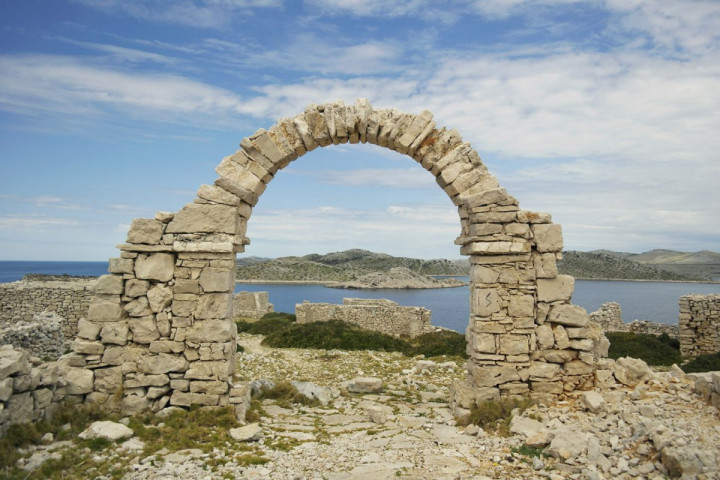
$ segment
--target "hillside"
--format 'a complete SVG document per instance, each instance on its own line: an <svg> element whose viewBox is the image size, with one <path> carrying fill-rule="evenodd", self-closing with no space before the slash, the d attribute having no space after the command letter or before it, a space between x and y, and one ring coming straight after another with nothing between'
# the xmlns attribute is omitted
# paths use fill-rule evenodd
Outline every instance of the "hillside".
<svg viewBox="0 0 720 480"><path fill-rule="evenodd" d="M469 263L467 259L452 260L442 259L426 260L394 256L357 249L325 254L312 254L300 257L283 257L269 260L256 257L242 261L238 259L237 278L243 280L289 282L345 282L354 281L371 272L386 272L393 268L402 267L418 274L431 276L440 275L460 276L469 274ZM688 253L665 250L655 250L641 254L597 250L592 252L567 251L563 253L563 260L558 263L559 273L568 274L581 279L612 279L672 281L695 281L720 280L720 254L708 251Z"/></svg>
<svg viewBox="0 0 720 480"><path fill-rule="evenodd" d="M438 288L449 288L463 286L467 284L454 278L435 278L414 272L405 267L394 267L387 271L381 271L371 272L361 276L355 280L326 285L329 287L335 288L356 289L415 289Z"/></svg>
<svg viewBox="0 0 720 480"><path fill-rule="evenodd" d="M689 275L661 269L657 265L645 264L634 261L612 252L602 251L588 252L566 251L563 255L563 259L558 262L558 269L560 273L570 275L580 279L613 279L636 280L685 281L692 281L705 280L705 278L694 275Z"/></svg>
<svg viewBox="0 0 720 480"><path fill-rule="evenodd" d="M238 265L237 278L245 280L341 282L353 281L366 274L379 271L384 272L397 267L404 267L415 273L423 275L467 275L468 267L453 261L443 259L425 260L392 256L359 249L354 249L345 251L329 253L324 255L312 254L301 257L284 257L246 265Z"/></svg>
<svg viewBox="0 0 720 480"><path fill-rule="evenodd" d="M664 270L678 274L704 279L720 280L720 253L705 250L697 252L683 252L671 250L659 249L655 249L650 251L638 254L600 250L588 253L600 253L628 260L646 265L651 265L659 269Z"/></svg>

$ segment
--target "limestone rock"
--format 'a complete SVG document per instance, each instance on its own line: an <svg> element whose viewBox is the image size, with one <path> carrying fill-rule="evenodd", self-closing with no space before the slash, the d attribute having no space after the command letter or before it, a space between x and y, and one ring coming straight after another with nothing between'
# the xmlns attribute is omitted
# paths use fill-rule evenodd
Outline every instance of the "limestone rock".
<svg viewBox="0 0 720 480"><path fill-rule="evenodd" d="M533 224L531 227L537 248L538 252L558 252L562 251L563 246L562 231L561 226L557 224Z"/></svg>
<svg viewBox="0 0 720 480"><path fill-rule="evenodd" d="M147 292L147 298L152 312L156 313L160 312L171 304L173 297L173 293L171 288L160 284L150 288Z"/></svg>
<svg viewBox="0 0 720 480"><path fill-rule="evenodd" d="M380 393L383 389L383 383L380 378L372 377L356 377L348 383L347 388L348 391L354 393Z"/></svg>
<svg viewBox="0 0 720 480"><path fill-rule="evenodd" d="M250 442L259 441L263 436L262 429L258 423L253 423L242 427L230 429L228 432L233 439L239 442Z"/></svg>
<svg viewBox="0 0 720 480"><path fill-rule="evenodd" d="M605 408L606 402L602 395L594 391L589 391L583 393L581 397L581 401L585 409L593 413L598 413L602 412Z"/></svg>
<svg viewBox="0 0 720 480"><path fill-rule="evenodd" d="M123 281L122 276L116 275L104 275L99 277L95 285L94 290L96 294L119 295L123 293Z"/></svg>
<svg viewBox="0 0 720 480"><path fill-rule="evenodd" d="M23 350L17 350L11 345L5 345L0 348L0 380L3 380L8 377L15 374L27 374L31 371L31 366L29 362L29 356L27 352Z"/></svg>
<svg viewBox="0 0 720 480"><path fill-rule="evenodd" d="M537 281L537 289L538 301L544 302L565 301L570 301L574 288L574 277L567 275L560 275L556 277L548 279L540 278Z"/></svg>
<svg viewBox="0 0 720 480"><path fill-rule="evenodd" d="M559 305L555 305L550 311L548 318L550 322L573 327L582 327L588 324L588 316L586 310L579 306L568 304L563 304Z"/></svg>
<svg viewBox="0 0 720 480"><path fill-rule="evenodd" d="M510 432L516 434L522 435L527 438L537 434L543 426L542 422L526 417L517 415L512 417L510 425Z"/></svg>
<svg viewBox="0 0 720 480"><path fill-rule="evenodd" d="M310 382L291 381L290 383L297 388L297 389L301 394L310 399L316 399L323 405L327 405L332 397L332 392L330 388L322 387Z"/></svg>
<svg viewBox="0 0 720 480"><path fill-rule="evenodd" d="M93 391L94 383L94 375L93 371L82 368L66 367L62 369L61 374L67 383L66 388L67 393L73 395L89 393Z"/></svg>
<svg viewBox="0 0 720 480"><path fill-rule="evenodd" d="M140 254L137 258L135 264L135 272L137 279L154 280L162 282L167 282L173 278L175 263L175 258L173 254L165 253L156 253L152 254Z"/></svg>
<svg viewBox="0 0 720 480"><path fill-rule="evenodd" d="M225 233L234 235L238 233L239 225L239 217L235 208L231 206L223 205L201 204L187 204L183 209L176 213L172 221L167 226L166 233Z"/></svg>
<svg viewBox="0 0 720 480"><path fill-rule="evenodd" d="M554 457L564 461L572 458L576 458L583 454L587 449L588 438L588 434L583 432L566 429L555 433L555 436L545 452Z"/></svg>
<svg viewBox="0 0 720 480"><path fill-rule="evenodd" d="M158 245L164 232L163 230L164 224L158 220L152 219L134 219L127 236L127 243Z"/></svg>
<svg viewBox="0 0 720 480"><path fill-rule="evenodd" d="M129 428L122 424L109 421L99 421L93 423L85 430L78 435L79 438L84 439L91 439L102 438L113 442L132 437L135 433Z"/></svg>
<svg viewBox="0 0 720 480"><path fill-rule="evenodd" d="M643 360L630 357L622 357L617 359L614 370L614 375L619 382L625 385L634 386L641 382L652 375L652 371L649 367Z"/></svg>

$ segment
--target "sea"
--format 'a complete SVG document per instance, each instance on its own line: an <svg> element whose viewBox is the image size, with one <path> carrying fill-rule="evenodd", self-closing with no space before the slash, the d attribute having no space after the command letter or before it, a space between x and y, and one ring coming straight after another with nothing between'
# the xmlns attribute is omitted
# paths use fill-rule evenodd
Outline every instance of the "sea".
<svg viewBox="0 0 720 480"><path fill-rule="evenodd" d="M238 283L235 291L267 291L276 311L294 313L295 305L304 301L328 303L342 303L342 298L386 298L406 306L421 306L432 310L431 323L463 333L469 320L469 289L465 287L434 289L404 289L352 290L328 288L320 285L296 284L278 284ZM572 302L583 307L589 312L597 310L603 303L612 301L620 303L625 324L637 319L667 324L678 323L678 298L687 294L705 294L720 293L720 283L692 283L672 282L576 280ZM107 262L76 262L0 261L0 283L16 281L29 273L60 275L98 276L107 273ZM469 277L455 277L467 282Z"/></svg>

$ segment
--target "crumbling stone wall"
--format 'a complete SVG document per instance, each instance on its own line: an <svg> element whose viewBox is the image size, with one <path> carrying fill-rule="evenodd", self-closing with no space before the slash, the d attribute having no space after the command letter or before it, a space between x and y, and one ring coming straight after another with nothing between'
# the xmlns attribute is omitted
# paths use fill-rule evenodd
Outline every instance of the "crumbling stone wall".
<svg viewBox="0 0 720 480"><path fill-rule="evenodd" d="M233 307L234 315L246 318L257 319L261 318L266 314L274 312L274 308L273 304L269 303L269 292L252 292L242 291L235 294L233 298Z"/></svg>
<svg viewBox="0 0 720 480"><path fill-rule="evenodd" d="M12 345L17 348L23 348L27 350L33 355L42 359L57 360L64 352L66 348L66 338L62 332L63 319L53 312L44 312L35 314L32 321L21 321L12 325L0 326L0 345Z"/></svg>
<svg viewBox="0 0 720 480"><path fill-rule="evenodd" d="M661 335L664 333L673 338L678 338L679 332L678 324L663 324L652 322L645 320L636 320L627 324L627 330L637 334L644 334Z"/></svg>
<svg viewBox="0 0 720 480"><path fill-rule="evenodd" d="M33 320L34 315L43 312L53 312L63 318L62 330L65 337L71 339L77 334L77 324L79 319L86 316L93 294L93 290L96 279L75 278L71 280L61 280L50 277L46 280L32 280L24 279L20 281L8 283L0 283L0 325L11 325L21 321L28 322Z"/></svg>
<svg viewBox="0 0 720 480"><path fill-rule="evenodd" d="M431 311L423 307L399 306L396 302L385 299L373 299L343 298L343 305L304 302L300 304L296 304L295 311L298 323L307 323L332 320L340 320L357 325L363 328L395 336L415 337L432 330L431 321Z"/></svg>
<svg viewBox="0 0 720 480"><path fill-rule="evenodd" d="M604 332L613 331L627 331L627 326L623 323L621 307L617 302L607 302L602 304L599 309L589 314L591 320L599 324Z"/></svg>
<svg viewBox="0 0 720 480"><path fill-rule="evenodd" d="M694 357L706 354L712 354L720 351L720 294L704 295L693 294L680 297L679 302L679 339L681 355L685 357Z"/></svg>
<svg viewBox="0 0 720 480"><path fill-rule="evenodd" d="M0 349L0 436L4 435L11 424L34 422L41 419L50 418L61 402L66 399L68 388L66 382L59 374L59 367L57 362L42 362L38 359L31 357L27 351L16 348L11 345L2 345ZM71 385L68 390L74 391Z"/></svg>
<svg viewBox="0 0 720 480"><path fill-rule="evenodd" d="M372 143L409 156L430 172L458 209L461 233L456 241L462 254L471 257L471 313L467 333L469 360L466 387L476 392L475 401L506 395L548 396L592 386L596 361L607 353L607 340L582 308L569 302L575 285L572 277L558 275L556 263L563 245L561 228L548 215L521 210L518 201L507 193L485 167L476 151L453 129L437 128L430 111L410 115L393 109L375 109L363 98L350 107L341 102L308 106L305 111L241 140L239 151L223 159L215 171L220 175L213 185L201 185L194 201L175 213L160 212L154 218L134 220L119 258L110 259L110 275L100 279L87 318L74 343L75 365L92 373L94 389L87 399L110 405L115 402L117 385L123 384L121 408L129 413L146 408L158 409L166 405L220 405L234 402L235 334L232 293L236 253L244 251L246 222L271 179L290 162L316 148L345 143Z"/></svg>

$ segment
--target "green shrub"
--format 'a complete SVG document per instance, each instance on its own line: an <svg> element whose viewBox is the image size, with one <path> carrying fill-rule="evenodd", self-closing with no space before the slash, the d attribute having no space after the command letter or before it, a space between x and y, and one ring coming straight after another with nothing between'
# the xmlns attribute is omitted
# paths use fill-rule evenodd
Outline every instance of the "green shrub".
<svg viewBox="0 0 720 480"><path fill-rule="evenodd" d="M238 328L238 333L246 333L260 335L269 335L278 332L295 323L296 319L295 315L281 312L275 313L268 313L259 320L252 322L245 321L240 316L236 323Z"/></svg>
<svg viewBox="0 0 720 480"><path fill-rule="evenodd" d="M681 367L686 373L695 373L713 371L720 371L720 352L698 356Z"/></svg>
<svg viewBox="0 0 720 480"><path fill-rule="evenodd" d="M466 342L465 336L457 332L446 330L442 330L437 332L432 332L421 335L410 340L411 350L410 354L414 355L418 355L422 354L426 357L430 357L443 355L452 356L458 356L467 359Z"/></svg>
<svg viewBox="0 0 720 480"><path fill-rule="evenodd" d="M672 345L673 341L665 334L665 338L649 334L636 334L632 332L608 332L606 335L611 344L609 351L609 357L615 359L628 356L635 358L641 359L650 365L659 366L669 366L673 364L680 364L682 359L678 348Z"/></svg>
<svg viewBox="0 0 720 480"><path fill-rule="evenodd" d="M279 348L311 348L329 350L335 349L346 350L366 350L395 351L406 352L409 347L407 342L385 334L365 330L353 325L337 320L332 320L324 322L317 322L302 324L291 324L279 331L270 334L262 341L263 345Z"/></svg>

